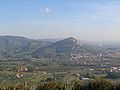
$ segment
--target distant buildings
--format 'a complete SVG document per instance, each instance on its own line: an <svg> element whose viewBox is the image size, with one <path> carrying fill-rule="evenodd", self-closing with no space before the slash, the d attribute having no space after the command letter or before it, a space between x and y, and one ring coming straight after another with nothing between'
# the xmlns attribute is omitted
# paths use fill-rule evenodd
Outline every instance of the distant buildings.
<svg viewBox="0 0 120 90"><path fill-rule="evenodd" d="M83 78L82 76L82 80L91 80L88 78Z"/></svg>
<svg viewBox="0 0 120 90"><path fill-rule="evenodd" d="M120 67L111 67L110 72L120 72Z"/></svg>
<svg viewBox="0 0 120 90"><path fill-rule="evenodd" d="M17 69L16 77L18 78L22 78L23 77L25 72L28 72L28 68L26 67L21 67Z"/></svg>

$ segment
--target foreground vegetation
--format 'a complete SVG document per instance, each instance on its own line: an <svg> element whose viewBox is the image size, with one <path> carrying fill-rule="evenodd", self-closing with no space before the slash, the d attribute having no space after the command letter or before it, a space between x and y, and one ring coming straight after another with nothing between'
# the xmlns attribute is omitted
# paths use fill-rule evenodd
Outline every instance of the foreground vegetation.
<svg viewBox="0 0 120 90"><path fill-rule="evenodd" d="M36 85L35 86L33 85L28 84L27 82L15 84L11 84L7 86L4 84L0 84L0 90L120 90L120 81L116 82L112 82L108 80L102 79L95 79L97 80L85 81L79 81L63 82L53 81L47 82L43 82Z"/></svg>

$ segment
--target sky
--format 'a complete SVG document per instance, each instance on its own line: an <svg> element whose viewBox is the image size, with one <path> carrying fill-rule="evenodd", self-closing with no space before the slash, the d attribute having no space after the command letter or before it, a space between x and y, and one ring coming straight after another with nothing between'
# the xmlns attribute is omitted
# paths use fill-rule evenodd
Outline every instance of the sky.
<svg viewBox="0 0 120 90"><path fill-rule="evenodd" d="M35 39L56 38L74 37L81 40L90 41L105 41L116 42L120 42L120 0L0 0L0 35L7 35L22 36Z"/></svg>

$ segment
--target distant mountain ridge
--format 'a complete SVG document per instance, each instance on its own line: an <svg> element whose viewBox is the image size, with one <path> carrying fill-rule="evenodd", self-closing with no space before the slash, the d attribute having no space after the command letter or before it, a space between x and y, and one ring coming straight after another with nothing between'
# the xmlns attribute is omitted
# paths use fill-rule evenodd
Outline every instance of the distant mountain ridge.
<svg viewBox="0 0 120 90"><path fill-rule="evenodd" d="M50 58L60 56L64 56L65 58L65 54L67 57L69 53L70 54L71 51L72 53L73 49L75 49L80 46L78 42L75 38L71 37L70 37L68 38L67 38L63 40L58 41L49 45L45 47L41 48L35 52L34 51L34 56L38 58L43 57L49 57Z"/></svg>
<svg viewBox="0 0 120 90"><path fill-rule="evenodd" d="M70 37L60 40L55 41L53 40L54 41L44 40L36 40L23 37L15 36L0 36L0 59L8 58L6 59L13 58L19 58L17 59L22 58L22 59L37 58L50 58L48 59L52 58L52 59L56 58L65 59L69 59L69 56L70 58L71 54L73 54L77 53L82 55L83 54L96 54L100 52L103 48L98 45L99 46L93 45L85 44L76 39L72 37Z"/></svg>
<svg viewBox="0 0 120 90"><path fill-rule="evenodd" d="M86 53L90 53L95 54L95 52L99 49L95 49L92 47L90 47L84 44L85 45L80 44L82 43L76 39L72 37L68 37L68 38L55 42L49 45L39 49L35 52L33 53L33 57L38 58L53 58L57 59L55 58L69 59L71 58L71 54L78 54L82 53L80 54Z"/></svg>
<svg viewBox="0 0 120 90"><path fill-rule="evenodd" d="M0 58L12 58L19 57L17 58L24 57L22 58L26 57L31 54L39 48L43 47L51 43L51 41L42 41L30 39L24 37L14 36L0 36Z"/></svg>

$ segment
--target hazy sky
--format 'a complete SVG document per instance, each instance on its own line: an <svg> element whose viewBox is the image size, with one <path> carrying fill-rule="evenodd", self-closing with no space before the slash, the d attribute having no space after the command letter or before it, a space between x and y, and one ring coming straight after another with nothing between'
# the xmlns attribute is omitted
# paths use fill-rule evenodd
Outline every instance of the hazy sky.
<svg viewBox="0 0 120 90"><path fill-rule="evenodd" d="M72 36L76 38L78 38L82 40L93 41L113 41L120 42L120 0L0 0L0 35L15 35L28 37L37 39L46 38L62 38Z"/></svg>

